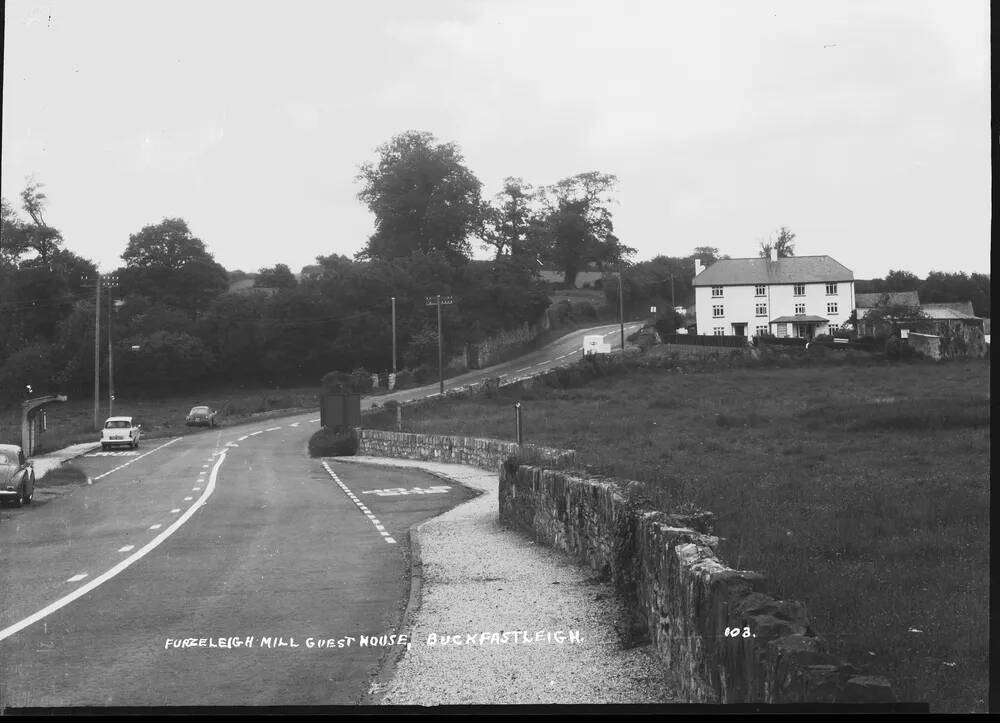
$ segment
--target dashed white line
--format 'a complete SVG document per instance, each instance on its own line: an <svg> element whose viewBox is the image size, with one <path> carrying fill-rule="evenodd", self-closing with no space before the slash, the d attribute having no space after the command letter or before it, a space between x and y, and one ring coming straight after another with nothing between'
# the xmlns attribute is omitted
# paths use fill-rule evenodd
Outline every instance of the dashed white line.
<svg viewBox="0 0 1000 723"><path fill-rule="evenodd" d="M263 433L263 430L259 430L249 434L248 436L255 436Z"/></svg>
<svg viewBox="0 0 1000 723"><path fill-rule="evenodd" d="M288 426L293 427L298 427L300 424L300 422L294 422L296 423L292 423Z"/></svg>
<svg viewBox="0 0 1000 723"><path fill-rule="evenodd" d="M199 500L167 528L148 543L128 557L94 579L17 623L0 630L0 642L71 603L114 577L152 551L184 524L211 495L214 490L218 472L225 459L225 454L221 454L212 471L209 485Z"/></svg>
<svg viewBox="0 0 1000 723"><path fill-rule="evenodd" d="M190 501L194 498L192 496L188 496L184 498L184 501Z"/></svg>
<svg viewBox="0 0 1000 723"><path fill-rule="evenodd" d="M242 441L246 440L249 436L250 435L245 435L243 436L238 438L237 441Z"/></svg>
<svg viewBox="0 0 1000 723"><path fill-rule="evenodd" d="M192 488L192 491L200 491L201 489L201 487L197 487L197 486Z"/></svg>
<svg viewBox="0 0 1000 723"><path fill-rule="evenodd" d="M151 530L156 530L161 528L163 524L159 523L157 523L152 525L148 528Z"/></svg>
<svg viewBox="0 0 1000 723"><path fill-rule="evenodd" d="M397 544L393 537L389 537L387 532L378 519L365 508L355 496L353 501L365 515L373 524L383 537L386 542L390 544ZM325 460L321 463L328 473L336 483L349 498L354 496L352 492L339 478L336 474L329 466Z"/></svg>
<svg viewBox="0 0 1000 723"><path fill-rule="evenodd" d="M68 579L67 582L76 582L81 580L87 577L87 573L82 573L75 575Z"/></svg>
<svg viewBox="0 0 1000 723"><path fill-rule="evenodd" d="M280 425L275 427L270 428L263 430L268 432L273 431L279 430L281 429Z"/></svg>
<svg viewBox="0 0 1000 723"><path fill-rule="evenodd" d="M143 454L130 459L129 461L93 478L94 481L99 480L108 475L130 465L139 460L163 448L180 440L182 437L177 437L155 448L154 448Z"/></svg>
<svg viewBox="0 0 1000 723"><path fill-rule="evenodd" d="M181 509L179 508L174 508L169 511L173 514L175 514L181 512Z"/></svg>
<svg viewBox="0 0 1000 723"><path fill-rule="evenodd" d="M132 545L125 545L118 550L118 552L128 552L132 550L136 546Z"/></svg>
<svg viewBox="0 0 1000 723"><path fill-rule="evenodd" d="M319 422L320 420L321 419L318 418L309 420L307 421L311 422Z"/></svg>

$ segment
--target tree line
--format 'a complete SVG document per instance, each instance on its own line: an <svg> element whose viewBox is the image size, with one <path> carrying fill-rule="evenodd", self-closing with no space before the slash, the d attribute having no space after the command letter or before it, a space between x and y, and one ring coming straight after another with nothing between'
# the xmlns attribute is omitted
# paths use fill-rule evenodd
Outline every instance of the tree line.
<svg viewBox="0 0 1000 723"><path fill-rule="evenodd" d="M321 256L297 275L282 263L251 273L226 270L181 218L165 218L130 235L117 270L99 277L95 264L67 249L61 233L47 222L48 199L39 183L29 182L19 198L24 217L4 198L0 242L0 404L23 399L29 384L36 392L81 393L93 381L96 284L101 282L101 353L103 366L109 330L113 346L116 387L164 391L219 383L274 384L315 383L325 372L364 369L377 372L392 369L392 297L396 308L397 367L421 371L437 366L437 311L424 301L435 294L453 296L457 302L443 311L443 337L448 355L492 334L538 319L551 302L537 277L542 264L560 266L570 284L584 265L616 262L635 253L613 235L612 199L616 177L591 171L537 189L519 178L508 178L496 199L481 198L482 184L466 166L457 146L411 130L376 148L377 160L358 166L359 198L375 215L375 231L354 258L336 254ZM489 262L470 259L474 240L495 251ZM228 291L235 280L253 278L253 286L236 294Z"/></svg>

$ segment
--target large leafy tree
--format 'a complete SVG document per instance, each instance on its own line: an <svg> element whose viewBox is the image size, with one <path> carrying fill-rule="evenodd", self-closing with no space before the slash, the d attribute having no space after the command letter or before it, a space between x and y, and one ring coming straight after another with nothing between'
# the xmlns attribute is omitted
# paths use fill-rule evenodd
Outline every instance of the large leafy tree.
<svg viewBox="0 0 1000 723"><path fill-rule="evenodd" d="M358 258L373 259L389 259L409 256L415 252L442 251L454 264L466 260L471 250L467 239L479 226L482 204L480 196L481 183L465 165L460 149L454 143L437 143L433 134L408 130L377 149L378 161L361 165L357 179L364 184L358 195L375 216L375 232Z"/></svg>
<svg viewBox="0 0 1000 723"><path fill-rule="evenodd" d="M202 308L212 299L228 288L228 274L207 250L204 242L192 235L185 221L179 218L166 218L160 224L146 226L136 234L132 234L122 258L126 265L118 274L123 294L136 293L191 312Z"/></svg>
<svg viewBox="0 0 1000 723"><path fill-rule="evenodd" d="M294 288L297 284L297 279L287 265L279 263L272 267L268 267L260 268L255 280L254 286L266 288Z"/></svg>
<svg viewBox="0 0 1000 723"><path fill-rule="evenodd" d="M6 199L0 199L0 268L16 267L20 259L28 250L30 246L26 225L18 216L16 211Z"/></svg>
<svg viewBox="0 0 1000 723"><path fill-rule="evenodd" d="M486 247L495 249L497 260L506 255L517 257L528 251L528 240L537 221L535 208L537 197L535 189L519 177L509 177L504 180L503 189L493 201L484 205L480 235Z"/></svg>
<svg viewBox="0 0 1000 723"><path fill-rule="evenodd" d="M591 263L603 264L619 262L634 254L636 250L622 244L613 231L613 218L609 206L612 202L617 179L614 175L595 172L586 172L564 179L545 189L542 196L546 208L537 235L543 257L563 270L565 283L574 284L577 273Z"/></svg>
<svg viewBox="0 0 1000 723"><path fill-rule="evenodd" d="M791 230L783 226L778 231L778 235L776 239L769 240L760 244L760 256L763 258L769 258L772 250L774 251L777 258L784 258L791 257L795 255L794 241L795 235Z"/></svg>
<svg viewBox="0 0 1000 723"><path fill-rule="evenodd" d="M48 225L44 217L44 211L48 203L47 195L41 190L42 184L35 182L29 182L21 193L22 207L29 217L31 222L24 225L27 243L30 248L36 251L42 265L48 265L53 254L63 241L61 234L58 230Z"/></svg>

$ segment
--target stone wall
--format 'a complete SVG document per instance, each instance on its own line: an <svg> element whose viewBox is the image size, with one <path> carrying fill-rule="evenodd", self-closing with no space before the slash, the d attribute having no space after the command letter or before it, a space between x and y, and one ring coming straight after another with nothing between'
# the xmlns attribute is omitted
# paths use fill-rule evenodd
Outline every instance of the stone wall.
<svg viewBox="0 0 1000 723"><path fill-rule="evenodd" d="M455 436L417 434L366 429L360 429L359 434L359 446L357 454L362 455L413 459L472 465L487 470L498 470L506 459L513 455L519 459L552 466L571 466L575 464L575 451L550 448L527 444L518 446L516 442Z"/></svg>
<svg viewBox="0 0 1000 723"><path fill-rule="evenodd" d="M718 540L711 535L711 514L675 515L638 508L625 499L612 481L582 477L528 465L507 464L501 467L499 491L500 519L519 526L546 544L568 552L611 580L623 595L632 616L631 633L636 640L652 644L681 695L691 702L749 703L834 702L892 702L894 698L888 680L868 675L825 652L825 644L810 628L802 603L776 600L763 592L763 578L755 573L730 569L714 554ZM740 630L737 637L726 636L726 628ZM742 637L745 627L753 637Z"/></svg>
<svg viewBox="0 0 1000 723"><path fill-rule="evenodd" d="M519 329L503 331L481 342L468 345L467 352L468 367L472 369L481 369L503 361L509 356L524 350L537 338L541 331L540 325L525 322Z"/></svg>

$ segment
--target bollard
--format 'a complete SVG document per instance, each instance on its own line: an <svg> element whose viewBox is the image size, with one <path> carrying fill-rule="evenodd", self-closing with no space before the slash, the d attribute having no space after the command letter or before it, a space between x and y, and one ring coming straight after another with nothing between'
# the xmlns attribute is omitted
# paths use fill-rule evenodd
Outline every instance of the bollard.
<svg viewBox="0 0 1000 723"><path fill-rule="evenodd" d="M523 437L522 436L521 409L521 402L517 401L514 406L515 410L516 439L518 445L521 446Z"/></svg>

